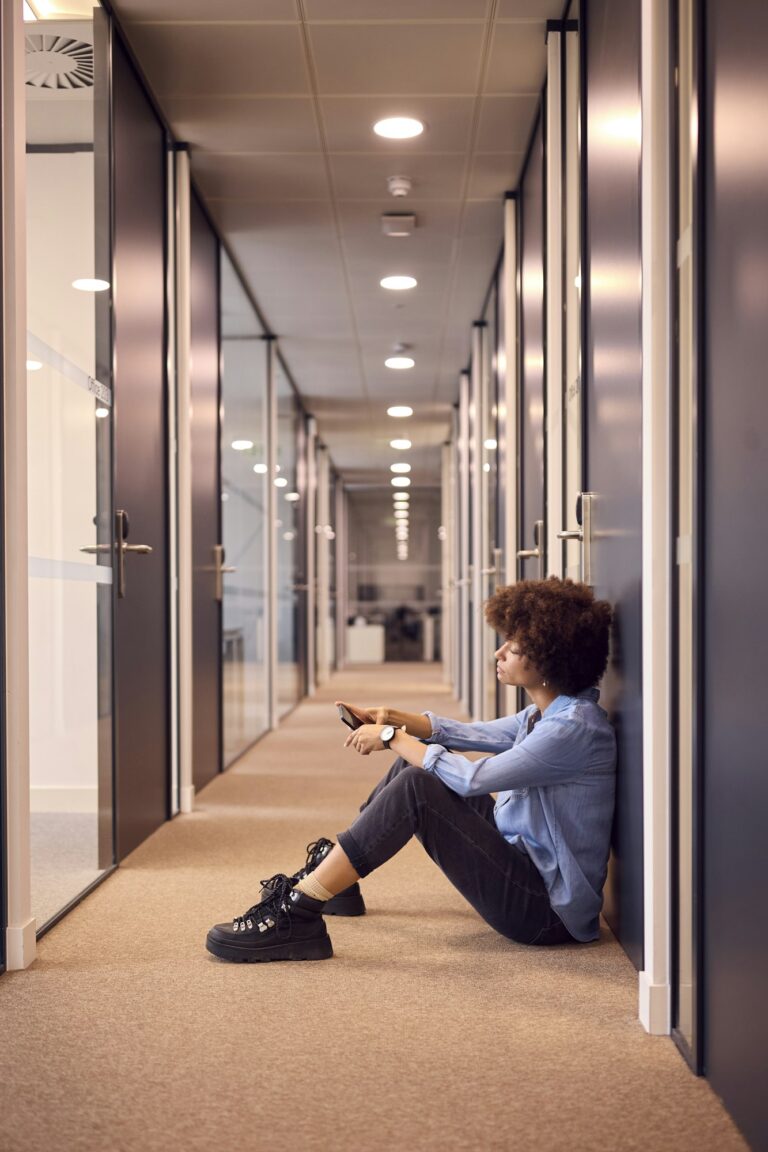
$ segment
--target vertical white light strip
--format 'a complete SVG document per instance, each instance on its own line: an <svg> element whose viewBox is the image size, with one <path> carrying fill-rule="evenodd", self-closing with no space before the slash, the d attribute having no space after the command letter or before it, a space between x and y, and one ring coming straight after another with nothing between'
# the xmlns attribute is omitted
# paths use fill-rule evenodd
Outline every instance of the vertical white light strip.
<svg viewBox="0 0 768 1152"><path fill-rule="evenodd" d="M26 214L25 34L21 4L1 4L2 76L2 246L4 267L2 288L4 404L5 578L5 714L7 893L6 967L10 970L24 969L36 958L36 925L31 906L29 735L29 686L27 477L26 304Z"/></svg>
<svg viewBox="0 0 768 1152"><path fill-rule="evenodd" d="M454 446L452 441L443 445L441 453L441 525L442 529L441 548L441 658L444 683L451 684L453 680L453 645L452 636L455 623L453 612L453 551L455 539L453 505L453 462Z"/></svg>
<svg viewBox="0 0 768 1152"><path fill-rule="evenodd" d="M503 583L514 583L517 578L519 469L518 450L519 420L518 304L519 300L518 246L517 241L517 200L509 196L505 202L504 247L504 294L505 314L504 321L506 364L505 403L506 420L505 431L506 445L504 482L506 486L505 559L506 574ZM506 691L507 713L517 710L516 689L509 687Z"/></svg>
<svg viewBox="0 0 768 1152"><path fill-rule="evenodd" d="M190 345L191 337L191 237L189 153L183 150L176 153L176 350L177 422L178 644L178 710L179 800L181 813L192 812L194 804L193 762L193 615L191 409Z"/></svg>
<svg viewBox="0 0 768 1152"><path fill-rule="evenodd" d="M331 519L329 501L330 464L328 450L324 447L317 447L316 484L317 492L315 513L309 528L310 543L315 546L317 558L316 574L317 578L317 682L320 687L328 680L330 673L330 655L331 647L330 624L330 552L333 542L329 540L325 530Z"/></svg>
<svg viewBox="0 0 768 1152"><path fill-rule="evenodd" d="M470 489L469 466L469 422L470 382L468 373L464 372L460 377L459 406L459 490L461 537L459 544L460 560L459 593L461 638L459 676L459 700L463 710L469 712L471 663L469 644L470 630L469 619L471 567L471 542L469 528L469 493Z"/></svg>
<svg viewBox="0 0 768 1152"><path fill-rule="evenodd" d="M266 629L268 724L269 729L274 729L278 722L277 677L278 671L277 616L277 542L276 538L277 500L277 489L274 484L277 460L277 387L275 369L275 341L271 336L267 341L267 448L268 482L266 486L267 516L266 582L267 596Z"/></svg>
<svg viewBox="0 0 768 1152"><path fill-rule="evenodd" d="M486 719L485 682L485 654L487 629L482 614L482 606L486 598L486 575L483 570L490 564L488 544L488 475L483 471L484 453L483 443L486 420L486 360L487 328L478 323L473 326L472 341L471 401L474 411L472 426L473 445L470 452L476 469L471 486L472 524L472 552L471 559L473 595L472 610L474 614L472 622L472 717L476 720Z"/></svg>
<svg viewBox="0 0 768 1152"><path fill-rule="evenodd" d="M176 204L175 152L169 148L167 156L167 203L168 243L166 280L168 328L167 360L168 400L168 474L169 496L169 594L170 694L171 814L176 815L180 808L179 746L178 574L178 470L177 457L178 449L176 349L177 286L176 233L177 229Z"/></svg>
<svg viewBox="0 0 768 1152"><path fill-rule="evenodd" d="M305 441L306 458L304 472L306 479L306 492L301 495L305 505L303 513L305 528L305 544L306 553L305 576L307 586L305 627L307 640L305 648L307 660L306 680L308 697L315 694L317 679L317 620L316 603L317 599L316 562L317 554L314 528L317 518L317 456L318 446L317 425L315 417L308 417Z"/></svg>
<svg viewBox="0 0 768 1152"><path fill-rule="evenodd" d="M549 31L547 41L546 152L546 201L547 209L546 238L546 321L547 343L546 367L547 417L547 476L546 481L547 503L546 516L547 534L546 549L548 574L562 575L562 544L556 534L564 528L562 490L563 462L563 416L562 357L563 339L562 276L562 142L561 60L562 34L558 31Z"/></svg>
<svg viewBox="0 0 768 1152"><path fill-rule="evenodd" d="M579 31L566 31L564 44L566 88L565 97L565 122L563 126L565 157L565 185L563 191L565 202L565 282L563 286L565 339L564 343L566 399L564 416L565 464L566 478L564 488L563 528L570 531L576 528L576 501L582 486L581 453L582 394L580 345L581 331L580 230L580 185L579 147L580 84ZM581 578L581 544L577 539L565 542L565 558L564 575L576 580Z"/></svg>
<svg viewBox="0 0 768 1152"><path fill-rule="evenodd" d="M341 670L346 664L346 635L347 619L349 614L348 525L347 494L340 480L336 487L335 528L336 537L334 544L336 549L335 558L336 588L336 667Z"/></svg>
<svg viewBox="0 0 768 1152"><path fill-rule="evenodd" d="M642 573L643 673L644 969L639 976L639 1017L646 1030L654 1034L668 1034L671 1024L670 972L670 837L671 833L669 748L670 650L670 457L669 399L671 358L669 256L671 242L669 150L669 17L665 0L642 0L642 284L642 373L643 569Z"/></svg>

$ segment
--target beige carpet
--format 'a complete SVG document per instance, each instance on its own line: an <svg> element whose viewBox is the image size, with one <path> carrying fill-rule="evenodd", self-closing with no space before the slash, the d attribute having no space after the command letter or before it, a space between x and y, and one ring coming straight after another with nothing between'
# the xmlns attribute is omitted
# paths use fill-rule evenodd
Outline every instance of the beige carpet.
<svg viewBox="0 0 768 1152"><path fill-rule="evenodd" d="M0 978L0 1146L5 1150L125 1152L207 1149L267 1152L374 1152L386 1150L646 1150L724 1152L747 1147L705 1081L693 1078L669 1039L648 1037L637 1022L637 975L608 932L594 945L535 950L511 944L485 926L414 843L363 884L370 914L360 919L328 919L336 956L325 962L233 966L208 956L203 945L208 926L250 906L261 877L300 866L307 841L342 830L387 764L386 753L364 759L342 749L344 732L330 704L336 694L363 703L385 702L458 714L434 667L403 665L347 670L199 796L196 812L164 826L91 896L43 939L33 968Z"/></svg>

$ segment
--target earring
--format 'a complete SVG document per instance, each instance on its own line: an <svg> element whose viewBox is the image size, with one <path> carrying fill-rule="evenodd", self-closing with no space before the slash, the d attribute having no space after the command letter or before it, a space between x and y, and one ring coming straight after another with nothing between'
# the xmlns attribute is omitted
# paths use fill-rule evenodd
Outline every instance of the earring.
<svg viewBox="0 0 768 1152"><path fill-rule="evenodd" d="M542 682L542 686L545 687L547 686L547 681L545 680L543 681Z"/></svg>

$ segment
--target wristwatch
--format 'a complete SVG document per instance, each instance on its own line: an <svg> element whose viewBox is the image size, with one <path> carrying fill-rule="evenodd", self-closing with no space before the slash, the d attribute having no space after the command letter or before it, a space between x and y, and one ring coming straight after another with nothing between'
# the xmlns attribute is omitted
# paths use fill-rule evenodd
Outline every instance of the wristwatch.
<svg viewBox="0 0 768 1152"><path fill-rule="evenodd" d="M380 735L380 739L384 746L389 749L390 745L390 741L394 738L397 730L393 725L387 724L382 729Z"/></svg>

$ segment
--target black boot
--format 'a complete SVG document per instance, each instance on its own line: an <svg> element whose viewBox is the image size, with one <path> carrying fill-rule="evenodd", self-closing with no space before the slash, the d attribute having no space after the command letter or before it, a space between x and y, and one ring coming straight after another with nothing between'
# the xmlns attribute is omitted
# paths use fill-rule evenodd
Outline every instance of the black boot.
<svg viewBox="0 0 768 1152"><path fill-rule="evenodd" d="M269 896L230 923L216 925L207 934L206 949L221 959L237 962L258 962L276 960L316 960L330 958L333 954L332 945L322 916L323 904L292 888L292 879L282 874L272 878L273 888Z"/></svg>
<svg viewBox="0 0 768 1152"><path fill-rule="evenodd" d="M367 911L359 884L356 882L324 903L323 915L356 916L362 915ZM334 843L326 838L322 838L307 845L307 859L304 867L290 877L292 884L296 884L315 869L334 847ZM261 898L265 899L272 892L275 882L279 877L261 881Z"/></svg>

